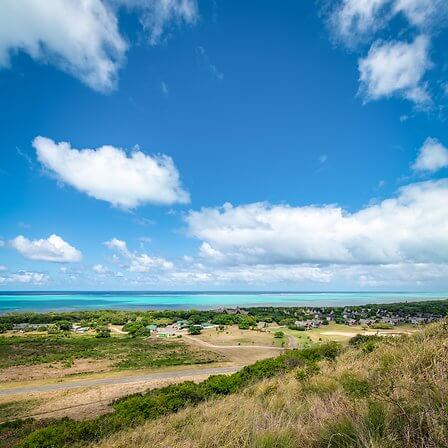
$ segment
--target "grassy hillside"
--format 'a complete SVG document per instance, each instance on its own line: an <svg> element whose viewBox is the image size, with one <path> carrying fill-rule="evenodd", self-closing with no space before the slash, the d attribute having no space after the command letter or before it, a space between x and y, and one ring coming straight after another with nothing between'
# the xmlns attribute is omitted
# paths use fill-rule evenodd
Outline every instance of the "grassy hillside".
<svg viewBox="0 0 448 448"><path fill-rule="evenodd" d="M301 365L271 378L262 380L243 389L237 394L222 398L213 398L204 403L117 433L92 446L96 448L144 448L190 448L194 447L213 448L303 448L337 448L360 447L367 448L448 447L448 323L443 322L431 326L417 335L383 340L358 340L355 347L348 349L335 360Z"/></svg>

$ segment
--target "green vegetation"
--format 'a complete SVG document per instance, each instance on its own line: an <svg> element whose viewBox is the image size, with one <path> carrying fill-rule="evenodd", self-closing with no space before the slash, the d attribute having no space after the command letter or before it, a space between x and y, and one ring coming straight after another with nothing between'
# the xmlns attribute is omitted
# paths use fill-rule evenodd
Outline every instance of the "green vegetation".
<svg viewBox="0 0 448 448"><path fill-rule="evenodd" d="M274 334L274 338L278 338L279 339L284 338L285 335L283 331L276 331Z"/></svg>
<svg viewBox="0 0 448 448"><path fill-rule="evenodd" d="M123 429L136 426L164 415L170 414L188 406L193 406L212 398L236 393L257 381L268 378L323 359L334 360L340 351L340 346L335 343L328 343L303 350L289 351L277 358L264 360L246 367L234 374L213 376L199 384L189 381L149 391L143 394L136 394L117 400L113 405L115 411L92 420L80 421L74 421L66 418L59 421L48 423L47 427L29 432L17 446L23 448L49 448L83 446L92 441L98 441L111 434ZM26 420L23 424L28 428L32 428Z"/></svg>
<svg viewBox="0 0 448 448"><path fill-rule="evenodd" d="M0 315L0 333L12 329L14 324L44 324L50 326L50 331L68 331L71 325L76 323L92 328L97 328L108 324L123 325L130 329L133 334L140 332L149 324L154 324L162 327L181 320L188 320L191 325L201 324L208 322L218 325L237 325L242 329L248 329L254 326L259 322L276 323L299 331L303 328L295 322L314 318L316 314L331 315L336 323L344 323L345 307L281 307L251 307L240 309L236 312L230 313L221 310L190 310L136 311L106 310L40 313L25 312ZM379 311L399 316L413 317L420 316L443 318L448 315L448 300L436 300L432 301L412 302L389 304L369 304L361 306L352 306L348 307L352 313L361 313L364 318L376 318ZM322 325L328 324L327 319L322 319Z"/></svg>
<svg viewBox="0 0 448 448"><path fill-rule="evenodd" d="M188 331L190 335L198 335L202 332L200 327L194 326L190 326Z"/></svg>
<svg viewBox="0 0 448 448"><path fill-rule="evenodd" d="M22 365L32 365L44 363L63 362L72 363L74 359L107 359L113 361L113 366L118 369L131 369L214 362L218 359L217 355L197 349L193 349L178 341L149 340L145 338L113 337L107 337L108 333L100 330L101 337L87 336L41 335L35 335L0 337L0 368Z"/></svg>

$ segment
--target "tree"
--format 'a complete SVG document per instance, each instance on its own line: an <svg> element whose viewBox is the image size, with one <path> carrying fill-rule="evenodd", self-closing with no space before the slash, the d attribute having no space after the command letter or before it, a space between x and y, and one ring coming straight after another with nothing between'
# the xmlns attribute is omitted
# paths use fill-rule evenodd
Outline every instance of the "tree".
<svg viewBox="0 0 448 448"><path fill-rule="evenodd" d="M111 330L107 327L99 327L101 328L97 328L96 333L97 331L96 338L110 338L111 336Z"/></svg>
<svg viewBox="0 0 448 448"><path fill-rule="evenodd" d="M279 339L284 337L284 332L280 331L276 331L274 334L274 338L279 338Z"/></svg>
<svg viewBox="0 0 448 448"><path fill-rule="evenodd" d="M189 329L189 334L192 335L197 335L201 334L201 328L197 326L190 326Z"/></svg>

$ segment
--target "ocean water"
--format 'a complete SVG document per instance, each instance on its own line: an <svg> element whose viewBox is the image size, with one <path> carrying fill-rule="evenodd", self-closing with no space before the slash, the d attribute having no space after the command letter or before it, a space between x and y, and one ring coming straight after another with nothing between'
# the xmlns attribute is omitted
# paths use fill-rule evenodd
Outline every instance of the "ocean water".
<svg viewBox="0 0 448 448"><path fill-rule="evenodd" d="M383 303L443 299L448 299L448 293L412 292L266 292L237 292L227 293L215 292L211 293L189 292L22 292L0 292L0 313L27 311L45 312L50 311L65 311L103 309L117 309L134 310L153 309L157 310L170 309L215 309L220 307L251 306L330 306L361 305L369 303Z"/></svg>

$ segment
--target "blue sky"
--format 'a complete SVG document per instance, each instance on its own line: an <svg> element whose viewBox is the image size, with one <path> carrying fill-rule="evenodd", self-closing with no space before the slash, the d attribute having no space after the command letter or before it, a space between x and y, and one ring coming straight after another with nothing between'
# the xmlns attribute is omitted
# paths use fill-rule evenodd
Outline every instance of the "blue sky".
<svg viewBox="0 0 448 448"><path fill-rule="evenodd" d="M0 288L5 290L36 289L143 289L419 290L448 290L448 111L447 3L440 0L384 0L312 2L262 0L255 2L209 0L87 0L82 8L75 0L56 0L51 6L25 0L19 5L9 0L0 5L0 186L2 193L0 223Z"/></svg>

